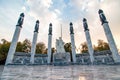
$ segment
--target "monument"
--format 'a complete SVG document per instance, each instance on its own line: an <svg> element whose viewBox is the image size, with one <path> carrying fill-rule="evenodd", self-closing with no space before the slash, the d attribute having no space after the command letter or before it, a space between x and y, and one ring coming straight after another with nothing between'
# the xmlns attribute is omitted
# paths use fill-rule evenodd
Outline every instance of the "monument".
<svg viewBox="0 0 120 80"><path fill-rule="evenodd" d="M60 66L60 65L69 65L71 61L70 61L70 53L67 52L66 53L64 48L64 41L62 40L62 28L61 28L61 37L59 37L59 39L56 39L56 53L54 53L54 55L53 55L53 63L54 65L59 65ZM61 26L62 27L62 26Z"/></svg>
<svg viewBox="0 0 120 80"><path fill-rule="evenodd" d="M15 31L13 37L10 47L8 53L5 65L9 64L13 64L12 63L14 56L14 55L16 48L18 40L21 30L24 19L24 13L21 13L17 23Z"/></svg>
<svg viewBox="0 0 120 80"><path fill-rule="evenodd" d="M120 58L116 45L114 41L113 36L109 27L108 22L103 12L103 10L99 9L98 13L100 18L100 20L104 29L105 33L106 36L109 44L110 49L112 53L113 58L116 63L120 63Z"/></svg>
<svg viewBox="0 0 120 80"><path fill-rule="evenodd" d="M32 44L31 51L30 63L33 64L34 64L34 57L36 49L37 38L38 36L39 24L39 20L37 20L36 23L34 32Z"/></svg>
<svg viewBox="0 0 120 80"><path fill-rule="evenodd" d="M52 54L51 50L52 46L51 48L52 44L52 23L50 23L49 25L49 29L48 33L49 31L48 36L48 52L47 50L48 56L47 63L50 64L51 62L51 52Z"/></svg>
<svg viewBox="0 0 120 80"><path fill-rule="evenodd" d="M83 20L83 24L86 37L87 44L88 48L88 51L90 55L90 58L92 65L94 61L94 55L93 57L94 50L93 49L91 40L89 31L87 21L84 17Z"/></svg>
<svg viewBox="0 0 120 80"><path fill-rule="evenodd" d="M57 53L65 53L64 44L63 39L62 41L62 37L59 37L59 39L56 39L56 49Z"/></svg>
<svg viewBox="0 0 120 80"><path fill-rule="evenodd" d="M71 43L72 51L72 55L73 63L76 63L76 54L75 47L74 34L73 25L71 21L70 23L70 31Z"/></svg>
<svg viewBox="0 0 120 80"><path fill-rule="evenodd" d="M37 38L38 36L39 25L39 21L37 19L36 23L33 38L31 49L31 54L27 53L19 52L15 52L17 44L22 27L24 19L24 13L21 13L17 23L15 31L13 37L8 53L6 63L5 65L12 64L23 64L21 65L36 64L44 65L46 64L61 65L69 65L71 62L70 55L70 53L66 52L64 48L64 42L62 38L62 26L61 29L61 37L58 38L60 39L56 39L56 52L52 54L52 50L51 52L52 46L52 26L51 22L49 25L48 36L48 49L47 54L35 54ZM92 41L91 40L89 31L87 23L87 21L84 17L83 22L83 24L86 37L87 44L88 46L88 50L89 54L76 54L75 48L74 31L72 22L70 22L70 35L71 43L70 47L73 49L71 49L72 53L72 57L71 55L73 62L71 63L85 64L87 64L85 65L93 63L98 64L113 64L120 63L120 56L119 56L117 48L113 38L112 34L105 16L102 10L101 9L98 11L100 19L106 35L110 48L110 50L102 51L98 52L94 52L92 45Z"/></svg>

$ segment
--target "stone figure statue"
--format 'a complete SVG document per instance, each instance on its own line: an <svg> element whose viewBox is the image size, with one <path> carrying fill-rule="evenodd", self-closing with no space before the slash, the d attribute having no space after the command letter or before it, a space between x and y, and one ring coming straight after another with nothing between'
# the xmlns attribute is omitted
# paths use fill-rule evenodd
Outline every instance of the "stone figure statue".
<svg viewBox="0 0 120 80"><path fill-rule="evenodd" d="M60 39L56 39L56 47L57 53L65 53L64 47L64 43L61 37L58 38Z"/></svg>
<svg viewBox="0 0 120 80"><path fill-rule="evenodd" d="M17 26L23 27L22 26L24 19L24 13L21 13L20 15L20 19L19 17L16 27Z"/></svg>
<svg viewBox="0 0 120 80"><path fill-rule="evenodd" d="M39 20L37 20L36 23L34 32L38 32L39 28Z"/></svg>
<svg viewBox="0 0 120 80"><path fill-rule="evenodd" d="M49 35L52 35L52 23L50 23L49 26Z"/></svg>
<svg viewBox="0 0 120 80"><path fill-rule="evenodd" d="M108 23L105 16L103 12L103 10L99 9L98 14L99 12L100 21L101 19L102 25L104 23Z"/></svg>
<svg viewBox="0 0 120 80"><path fill-rule="evenodd" d="M88 27L87 21L84 17L83 20L83 24L85 32L87 30L89 30Z"/></svg>
<svg viewBox="0 0 120 80"><path fill-rule="evenodd" d="M70 34L74 34L73 25L71 21L70 24Z"/></svg>

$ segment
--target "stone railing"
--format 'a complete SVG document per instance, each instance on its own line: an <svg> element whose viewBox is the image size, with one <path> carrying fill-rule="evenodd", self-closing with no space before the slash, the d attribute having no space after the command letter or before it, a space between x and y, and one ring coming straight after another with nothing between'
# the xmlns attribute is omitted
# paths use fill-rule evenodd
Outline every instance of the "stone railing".
<svg viewBox="0 0 120 80"><path fill-rule="evenodd" d="M16 64L30 64L30 53L18 52L16 52L14 56L13 63ZM35 57L34 64L47 64L47 54L35 54Z"/></svg>

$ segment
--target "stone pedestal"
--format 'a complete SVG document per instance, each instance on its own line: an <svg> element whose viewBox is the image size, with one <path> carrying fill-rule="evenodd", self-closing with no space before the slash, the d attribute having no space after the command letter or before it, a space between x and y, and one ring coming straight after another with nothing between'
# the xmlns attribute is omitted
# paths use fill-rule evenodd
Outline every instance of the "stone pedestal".
<svg viewBox="0 0 120 80"><path fill-rule="evenodd" d="M60 66L69 65L71 61L70 60L70 53L65 53L67 52L63 53L54 53L53 58L53 64L56 66Z"/></svg>
<svg viewBox="0 0 120 80"><path fill-rule="evenodd" d="M120 57L115 43L110 29L108 23L108 22L102 10L101 9L98 11L100 19L104 29L104 31L108 41L110 49L112 53L113 58L116 63L120 63Z"/></svg>
<svg viewBox="0 0 120 80"><path fill-rule="evenodd" d="M38 32L34 32L32 44L31 50L31 54L30 63L34 64L34 57L36 49L36 44L37 40Z"/></svg>
<svg viewBox="0 0 120 80"><path fill-rule="evenodd" d="M21 13L17 23L15 31L12 39L10 47L8 53L5 65L10 64L12 63L15 52L17 44L19 37L22 26L24 19L24 13Z"/></svg>
<svg viewBox="0 0 120 80"><path fill-rule="evenodd" d="M50 22L49 28L48 41L48 51L47 52L48 56L47 63L50 64L51 62L51 57L52 51L51 50L52 46L51 48L52 40L52 24Z"/></svg>
<svg viewBox="0 0 120 80"><path fill-rule="evenodd" d="M71 43L72 51L72 55L73 63L76 63L76 55L75 46L74 35L74 31L72 22L70 22L70 31Z"/></svg>
<svg viewBox="0 0 120 80"><path fill-rule="evenodd" d="M34 64L34 57L36 49L37 38L38 34L39 26L39 20L37 20L36 23L34 32L32 44L31 50L31 54L30 63L33 64Z"/></svg>
<svg viewBox="0 0 120 80"><path fill-rule="evenodd" d="M84 64L84 59L82 59L82 64Z"/></svg>

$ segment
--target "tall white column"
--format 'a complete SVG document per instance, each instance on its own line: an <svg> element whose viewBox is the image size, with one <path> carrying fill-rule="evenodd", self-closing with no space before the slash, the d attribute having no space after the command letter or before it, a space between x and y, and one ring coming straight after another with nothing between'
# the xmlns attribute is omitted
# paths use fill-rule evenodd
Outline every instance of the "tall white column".
<svg viewBox="0 0 120 80"><path fill-rule="evenodd" d="M30 63L33 64L34 64L34 57L36 49L37 38L38 36L39 24L39 20L36 21L35 29L32 42L31 53Z"/></svg>
<svg viewBox="0 0 120 80"><path fill-rule="evenodd" d="M74 34L73 25L74 24L70 23L70 31L71 43L72 51L72 55L73 63L76 63L76 56L75 45Z"/></svg>
<svg viewBox="0 0 120 80"><path fill-rule="evenodd" d="M48 51L47 52L48 56L47 63L50 64L51 62L51 57L52 51L51 50L52 46L51 48L52 44L52 24L50 22L49 26L49 30L48 39Z"/></svg>
<svg viewBox="0 0 120 80"><path fill-rule="evenodd" d="M89 51L91 63L95 62L94 61L94 56L93 55L94 51L92 45L91 39L88 27L87 22L87 21L84 17L83 22L83 24L86 37L87 44L88 48L88 53Z"/></svg>
<svg viewBox="0 0 120 80"><path fill-rule="evenodd" d="M10 64L12 63L14 56L14 55L16 48L19 37L22 26L24 19L24 13L22 13L21 12L20 17L18 20L18 24L17 22L16 28L14 33L13 38L11 42L11 43L8 53L5 65Z"/></svg>
<svg viewBox="0 0 120 80"><path fill-rule="evenodd" d="M119 62L120 64L120 57L116 46L115 42L113 38L113 36L109 27L108 22L106 19L106 18L102 10L101 9L98 11L100 19L104 29L104 31L108 41L110 49L111 50L114 61L117 63Z"/></svg>

